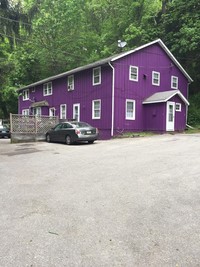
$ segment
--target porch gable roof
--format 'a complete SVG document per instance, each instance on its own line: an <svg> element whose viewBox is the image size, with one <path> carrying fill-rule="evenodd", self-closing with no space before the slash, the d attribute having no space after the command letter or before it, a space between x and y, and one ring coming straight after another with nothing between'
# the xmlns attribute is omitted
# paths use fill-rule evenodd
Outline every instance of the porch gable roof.
<svg viewBox="0 0 200 267"><path fill-rule="evenodd" d="M170 91L166 91L154 93L154 94L147 98L141 103L146 104L150 104L166 102L172 98L173 96L178 95L183 101L186 105L189 105L189 103L188 101L179 90L168 90Z"/></svg>

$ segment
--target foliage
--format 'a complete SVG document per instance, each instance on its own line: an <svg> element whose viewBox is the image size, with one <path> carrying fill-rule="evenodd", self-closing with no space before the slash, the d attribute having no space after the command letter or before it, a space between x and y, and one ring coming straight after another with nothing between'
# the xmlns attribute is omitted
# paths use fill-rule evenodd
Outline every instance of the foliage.
<svg viewBox="0 0 200 267"><path fill-rule="evenodd" d="M196 93L198 94L191 95L189 100L190 100L189 112L188 117L188 124L193 126L200 125L200 93Z"/></svg>
<svg viewBox="0 0 200 267"><path fill-rule="evenodd" d="M26 0L0 0L0 116L6 117L9 113L16 109L17 102L14 88L18 88L44 78L99 59L122 51L117 45L118 40L126 41L127 45L123 50L128 50L160 37L167 45L174 55L194 79L192 86L192 92L198 92L200 81L200 54L199 50L200 38L200 4L198 0L104 0ZM197 106L193 104L193 98L190 99L191 104L189 117L190 121L199 121L198 114L195 110Z"/></svg>

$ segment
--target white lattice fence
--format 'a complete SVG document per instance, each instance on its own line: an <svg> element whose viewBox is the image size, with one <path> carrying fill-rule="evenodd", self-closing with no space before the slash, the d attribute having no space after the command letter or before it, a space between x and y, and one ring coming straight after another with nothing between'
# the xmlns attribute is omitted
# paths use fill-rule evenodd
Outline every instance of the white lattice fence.
<svg viewBox="0 0 200 267"><path fill-rule="evenodd" d="M17 114L11 114L10 117L11 133L25 133L32 134L41 133L45 133L54 126L58 123L58 117L40 116L28 116Z"/></svg>

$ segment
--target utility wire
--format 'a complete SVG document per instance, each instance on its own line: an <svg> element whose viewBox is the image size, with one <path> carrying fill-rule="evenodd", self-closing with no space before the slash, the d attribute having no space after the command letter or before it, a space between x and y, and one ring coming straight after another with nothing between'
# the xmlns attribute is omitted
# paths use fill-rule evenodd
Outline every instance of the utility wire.
<svg viewBox="0 0 200 267"><path fill-rule="evenodd" d="M27 25L32 26L32 24L24 22L17 20L12 19L1 16L0 17L0 18L8 21L13 22L21 23Z"/></svg>

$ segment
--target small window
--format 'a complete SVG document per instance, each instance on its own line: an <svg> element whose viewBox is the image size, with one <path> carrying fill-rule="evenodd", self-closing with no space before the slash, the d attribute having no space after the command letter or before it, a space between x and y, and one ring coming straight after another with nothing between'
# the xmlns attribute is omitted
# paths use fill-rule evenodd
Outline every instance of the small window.
<svg viewBox="0 0 200 267"><path fill-rule="evenodd" d="M171 88L174 89L178 89L178 77L174 76L171 76Z"/></svg>
<svg viewBox="0 0 200 267"><path fill-rule="evenodd" d="M35 87L32 88L32 93L36 92L35 91Z"/></svg>
<svg viewBox="0 0 200 267"><path fill-rule="evenodd" d="M126 102L126 119L129 120L135 120L135 100L133 100L127 99Z"/></svg>
<svg viewBox="0 0 200 267"><path fill-rule="evenodd" d="M160 84L160 73L158 72L153 71L152 74L152 85L154 85L159 86Z"/></svg>
<svg viewBox="0 0 200 267"><path fill-rule="evenodd" d="M67 115L66 117L66 104L61 104L60 107L60 119L66 119Z"/></svg>
<svg viewBox="0 0 200 267"><path fill-rule="evenodd" d="M29 116L29 109L23 109L22 111L22 115L27 116Z"/></svg>
<svg viewBox="0 0 200 267"><path fill-rule="evenodd" d="M51 95L52 95L52 90L53 92L52 87L52 82L48 82L50 83L45 83L43 86L43 94L44 96Z"/></svg>
<svg viewBox="0 0 200 267"><path fill-rule="evenodd" d="M97 67L99 68L94 68L93 71L93 85L96 85L101 84L101 67Z"/></svg>
<svg viewBox="0 0 200 267"><path fill-rule="evenodd" d="M92 103L92 119L100 119L101 117L101 100L93 100Z"/></svg>
<svg viewBox="0 0 200 267"><path fill-rule="evenodd" d="M70 91L74 90L74 75L72 75L68 77L68 81L67 85L68 87L68 91Z"/></svg>
<svg viewBox="0 0 200 267"><path fill-rule="evenodd" d="M51 108L49 108L49 116L51 117L55 117L55 108L53 107Z"/></svg>
<svg viewBox="0 0 200 267"><path fill-rule="evenodd" d="M25 89L27 90L23 90L22 97L23 95L23 100L28 100L29 98L29 89Z"/></svg>
<svg viewBox="0 0 200 267"><path fill-rule="evenodd" d="M138 81L138 67L134 66L130 66L129 71L129 80L134 81Z"/></svg>
<svg viewBox="0 0 200 267"><path fill-rule="evenodd" d="M181 104L180 103L176 103L175 108L176 106L176 110L177 112L181 112Z"/></svg>
<svg viewBox="0 0 200 267"><path fill-rule="evenodd" d="M56 109L54 108L50 108L49 111L49 117L55 117L56 115Z"/></svg>

